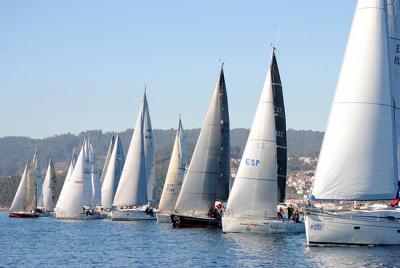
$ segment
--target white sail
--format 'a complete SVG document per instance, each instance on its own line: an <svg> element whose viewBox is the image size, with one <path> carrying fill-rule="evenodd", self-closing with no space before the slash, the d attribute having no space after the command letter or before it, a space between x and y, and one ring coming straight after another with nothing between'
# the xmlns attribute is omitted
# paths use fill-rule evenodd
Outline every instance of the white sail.
<svg viewBox="0 0 400 268"><path fill-rule="evenodd" d="M64 181L63 186L59 195L55 209L56 211L59 207L59 205L62 201L65 195L65 192L68 187L69 186L67 186L70 181L70 178L72 174L76 161L76 159L75 146L72 153L71 161Z"/></svg>
<svg viewBox="0 0 400 268"><path fill-rule="evenodd" d="M277 178L277 152L275 122L271 75L271 64L264 86L249 135L233 186L228 201L226 211L230 212L236 217L253 217L257 218L264 217L276 217L277 213L277 197L278 193Z"/></svg>
<svg viewBox="0 0 400 268"><path fill-rule="evenodd" d="M179 118L179 124L169 165L160 201L158 212L160 214L170 214L174 208L181 189L185 173L187 159L186 144L184 136L184 132L181 121Z"/></svg>
<svg viewBox="0 0 400 268"><path fill-rule="evenodd" d="M83 197L83 206L87 207L91 207L94 205L93 202L93 197L92 176L92 167L90 159L90 148L89 141L85 139L83 147L84 148L83 161L84 161L82 178L83 190L82 199Z"/></svg>
<svg viewBox="0 0 400 268"><path fill-rule="evenodd" d="M43 182L42 192L43 202L43 207L45 211L53 211L55 204L55 193L54 193L56 182L56 175L54 165L52 159L50 158L47 170L44 181Z"/></svg>
<svg viewBox="0 0 400 268"><path fill-rule="evenodd" d="M27 192L28 170L29 166L29 162L27 160L27 162L24 169L23 174L16 193L13 200L11 207L10 206L10 211L24 211L25 209L26 200Z"/></svg>
<svg viewBox="0 0 400 268"><path fill-rule="evenodd" d="M89 167L84 167L88 165L88 162L85 162L85 147L86 141L81 149L74 168L69 181L65 186L66 187L65 192L65 197L57 204L58 212L66 214L78 214L82 213L83 209L84 202L83 198L84 192L83 187L84 189L84 169L89 170ZM89 172L85 176L90 177ZM90 191L89 196L90 198Z"/></svg>
<svg viewBox="0 0 400 268"><path fill-rule="evenodd" d="M100 206L101 204L101 190L99 172L97 164L97 160L92 146L93 145L89 144L89 154L90 168L91 180L92 194L92 198L91 202L92 206Z"/></svg>
<svg viewBox="0 0 400 268"><path fill-rule="evenodd" d="M109 146L108 148L106 157L103 168L101 175L101 178L100 181L102 187L104 180L108 166L112 152L114 147L115 140L115 136L113 133L112 135Z"/></svg>
<svg viewBox="0 0 400 268"><path fill-rule="evenodd" d="M146 168L147 188L147 196L149 201L153 201L153 193L155 185L156 180L155 179L155 172L154 151L154 147L153 134L149 110L146 93L145 91L143 102L143 117L144 123L143 121L144 141L144 152L146 161L145 164Z"/></svg>
<svg viewBox="0 0 400 268"><path fill-rule="evenodd" d="M120 179L124 162L124 156L121 142L118 134L115 139L115 143L113 140L113 146L112 151L110 155L109 161L106 171L105 169L104 179L101 190L101 204L103 209L111 209L116 190Z"/></svg>
<svg viewBox="0 0 400 268"><path fill-rule="evenodd" d="M143 131L144 127L144 110L142 105L137 118L133 134L127 154L124 166L114 199L113 205L118 207L122 206L143 205L148 203L147 192L147 184L146 169L144 149L144 135Z"/></svg>
<svg viewBox="0 0 400 268"><path fill-rule="evenodd" d="M395 101L395 117L397 150L397 154L398 168L400 165L400 113L400 92L399 88L400 84L400 0L388 0L388 25L390 45L390 64L392 83L392 95ZM400 181L400 177L398 176L398 177Z"/></svg>
<svg viewBox="0 0 400 268"><path fill-rule="evenodd" d="M222 129L225 123L222 111L228 111L225 82L222 68L221 69L220 75L217 81L201 131L192 157L191 162L185 177L180 194L177 201L175 209L178 214L199 217L208 217L209 209L213 208L216 200L217 189L221 174L221 152L225 149L223 146ZM228 182L225 187L229 187Z"/></svg>
<svg viewBox="0 0 400 268"><path fill-rule="evenodd" d="M36 148L34 154L33 158L33 162L35 173L36 183L37 187L36 191L37 195L36 200L37 198L37 206L39 207L43 207L43 198L42 193L43 181L41 172L40 167L40 165L38 157L38 151Z"/></svg>
<svg viewBox="0 0 400 268"><path fill-rule="evenodd" d="M341 70L326 132L320 154L313 187L311 199L324 200L369 200L390 199L396 197L397 187L397 149L394 122L394 111L393 104L395 100L392 95L389 58L388 23L386 1L378 1L366 0L358 2Z"/></svg>

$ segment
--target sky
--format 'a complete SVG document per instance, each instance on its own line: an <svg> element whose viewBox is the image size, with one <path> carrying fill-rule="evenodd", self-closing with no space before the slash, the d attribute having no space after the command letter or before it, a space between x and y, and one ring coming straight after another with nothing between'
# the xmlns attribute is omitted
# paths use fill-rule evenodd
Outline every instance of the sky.
<svg viewBox="0 0 400 268"><path fill-rule="evenodd" d="M169 0L141 1L127 0L105 1L97 0L39 1L3 0L0 5L0 136L25 136L40 138L66 133L78 133L85 130L122 131L133 127L146 83L152 124L155 129L177 128L178 114L182 115L183 126L188 129L201 127L220 67L223 60L228 94L231 128L250 127L261 92L271 55L271 43L277 43L277 58L283 86L288 128L320 130L325 129L355 7L355 0L335 0L279 1L271 0L249 1L186 1Z"/></svg>

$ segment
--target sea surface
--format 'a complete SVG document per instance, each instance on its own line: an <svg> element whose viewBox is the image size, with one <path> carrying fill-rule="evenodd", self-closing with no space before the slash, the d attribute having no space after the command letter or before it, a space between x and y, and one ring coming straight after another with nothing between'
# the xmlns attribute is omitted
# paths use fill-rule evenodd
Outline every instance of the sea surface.
<svg viewBox="0 0 400 268"><path fill-rule="evenodd" d="M19 219L9 218L7 212L0 212L0 267L158 267L315 267L400 267L400 247L327 247L319 248L306 246L305 234L281 235L223 234L220 230L210 229L174 229L168 224L159 224L155 221L121 222L112 222L108 220L78 221L64 221L51 218L27 219Z"/></svg>

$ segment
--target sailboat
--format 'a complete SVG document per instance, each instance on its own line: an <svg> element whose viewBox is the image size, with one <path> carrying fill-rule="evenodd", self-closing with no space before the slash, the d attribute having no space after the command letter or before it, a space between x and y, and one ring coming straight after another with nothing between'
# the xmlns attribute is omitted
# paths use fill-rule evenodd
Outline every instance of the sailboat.
<svg viewBox="0 0 400 268"><path fill-rule="evenodd" d="M275 52L275 48L273 48L271 62L264 86L249 135L233 186L229 197L226 209L222 218L223 233L238 232L267 233L284 232L304 232L304 223L296 223L288 220L278 219L277 214L277 209L278 197L281 193L278 182L278 178L281 174L278 173L278 157L276 120L274 108L274 86L281 86L280 81L278 85L276 79L279 75Z"/></svg>
<svg viewBox="0 0 400 268"><path fill-rule="evenodd" d="M49 213L54 211L55 204L56 202L55 195L56 175L54 165L52 159L50 158L47 170L44 181L43 182L42 192L43 208L42 213L45 214L49 215L51 214Z"/></svg>
<svg viewBox="0 0 400 268"><path fill-rule="evenodd" d="M220 214L215 212L216 201L226 201L229 193L230 165L230 149L229 116L227 96L224 74L222 64L220 72L198 140L178 198L176 204L174 211L171 215L171 220L174 227L221 227L221 223Z"/></svg>
<svg viewBox="0 0 400 268"><path fill-rule="evenodd" d="M156 220L155 214L149 204L149 200L153 191L149 185L154 184L151 177L154 171L153 138L146 95L145 91L141 108L138 114L133 134L126 158L119 183L116 191L113 203L113 208L111 212L111 220Z"/></svg>
<svg viewBox="0 0 400 268"><path fill-rule="evenodd" d="M74 147L72 154L71 160L70 163L66 176L64 180L63 186L59 195L54 211L57 211L60 206L63 202L62 200L64 199L66 190L69 187L65 186L70 182L70 178L72 174L76 161L76 155L75 151L76 149Z"/></svg>
<svg viewBox="0 0 400 268"><path fill-rule="evenodd" d="M103 210L109 211L112 209L112 205L116 191L121 175L123 167L125 161L124 157L124 153L121 141L119 135L116 135L116 138L113 134L110 144L111 148L111 153L108 159L107 168L103 171L105 172L101 190L101 205Z"/></svg>
<svg viewBox="0 0 400 268"><path fill-rule="evenodd" d="M179 122L172 153L163 189L157 213L157 221L160 223L171 223L171 219L170 215L174 208L181 189L185 173L186 166L187 162L186 144L184 136L184 131L182 125L181 119L179 117Z"/></svg>
<svg viewBox="0 0 400 268"><path fill-rule="evenodd" d="M400 245L400 208L371 205L366 201L378 202L398 197L398 166L397 151L398 141L396 108L398 112L398 86L396 77L398 73L399 45L394 46L398 41L389 38L398 37L397 20L393 15L398 16L399 3L385 0L358 0L332 107L318 162L310 198L311 205L306 210L306 226L307 244L312 245L330 244L381 245Z"/></svg>
<svg viewBox="0 0 400 268"><path fill-rule="evenodd" d="M92 195L91 164L89 160L89 148L88 141L85 139L74 168L71 175L63 186L64 196L57 204L57 208L54 213L55 218L60 219L71 219L82 220L97 219L101 216L95 210L95 208L92 204Z"/></svg>
<svg viewBox="0 0 400 268"><path fill-rule="evenodd" d="M35 175L34 163L27 161L24 170L21 180L16 193L9 211L9 217L22 218L35 218L39 217L39 215L36 210L37 210L36 178Z"/></svg>

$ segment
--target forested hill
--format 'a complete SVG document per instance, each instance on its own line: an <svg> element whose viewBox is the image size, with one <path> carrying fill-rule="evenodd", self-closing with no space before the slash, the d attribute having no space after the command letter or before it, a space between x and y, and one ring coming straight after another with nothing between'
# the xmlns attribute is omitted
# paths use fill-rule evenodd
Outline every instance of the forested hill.
<svg viewBox="0 0 400 268"><path fill-rule="evenodd" d="M15 175L21 173L26 160L32 158L36 147L39 151L39 158L42 168L44 169L50 156L56 164L57 169L61 169L65 168L69 161L74 147L79 147L84 137L89 136L99 160L100 167L105 156L112 133L99 130L92 130L78 134L80 135L66 134L58 135L42 139L34 139L26 137L8 137L0 138L0 176ZM304 130L295 130L289 129L287 134L288 138L288 150L289 156L316 156L319 152L323 136L323 132ZM175 129L163 130L159 130L155 129L154 134L156 165L165 166L168 162L173 144L175 133ZM240 157L249 133L249 129L233 129L231 132L231 148L232 158L236 158ZM199 133L200 129L191 129L185 131L189 154L190 157ZM120 134L126 154L132 133L132 128L118 134Z"/></svg>

